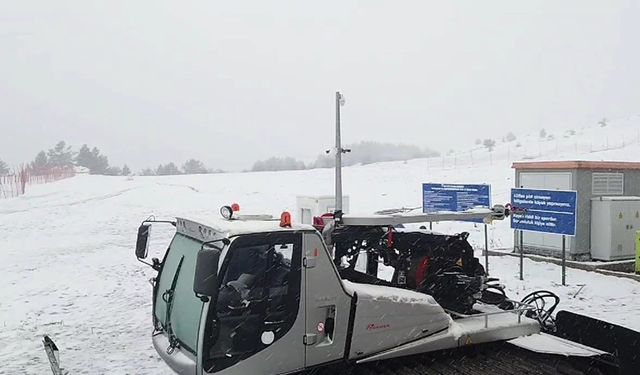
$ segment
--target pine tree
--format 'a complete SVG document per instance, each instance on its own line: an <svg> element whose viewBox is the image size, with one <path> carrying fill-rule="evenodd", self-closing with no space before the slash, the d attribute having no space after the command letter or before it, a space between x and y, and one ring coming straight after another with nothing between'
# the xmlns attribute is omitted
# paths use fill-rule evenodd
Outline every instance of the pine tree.
<svg viewBox="0 0 640 375"><path fill-rule="evenodd" d="M104 172L103 174L105 175L112 176L118 176L122 175L122 171L121 168L114 166L110 167L108 167Z"/></svg>
<svg viewBox="0 0 640 375"><path fill-rule="evenodd" d="M162 176L165 175L179 175L180 171L176 165L172 162L169 163L165 165L159 165L156 171L156 175Z"/></svg>
<svg viewBox="0 0 640 375"><path fill-rule="evenodd" d="M87 145L88 144L83 144L79 150L75 158L75 162L77 166L79 166L87 168L91 171L93 156L91 152L91 151Z"/></svg>
<svg viewBox="0 0 640 375"><path fill-rule="evenodd" d="M88 168L91 174L113 174L115 170L110 170L109 167L108 158L100 153L100 151L97 147L93 147L91 150L86 144L82 145L75 158L76 165Z"/></svg>
<svg viewBox="0 0 640 375"><path fill-rule="evenodd" d="M59 141L55 147L49 150L47 154L49 162L49 165L53 167L64 168L72 167L74 157L72 149L71 151L71 146L67 146L64 141Z"/></svg>
<svg viewBox="0 0 640 375"><path fill-rule="evenodd" d="M42 172L48 168L49 166L49 161L47 155L44 151L40 151L36 156L33 162L32 161L30 166L32 170L36 173L38 173Z"/></svg>
<svg viewBox="0 0 640 375"><path fill-rule="evenodd" d="M122 168L122 173L120 173L124 176L129 176L131 173L131 171L129 167L125 164Z"/></svg>
<svg viewBox="0 0 640 375"><path fill-rule="evenodd" d="M90 168L91 174L106 174L109 167L108 159L105 155L101 155L99 150L96 146L91 150L92 160L92 164Z"/></svg>
<svg viewBox="0 0 640 375"><path fill-rule="evenodd" d="M8 165L4 161L0 159L0 175L5 175L9 173L9 169Z"/></svg>
<svg viewBox="0 0 640 375"><path fill-rule="evenodd" d="M200 174L207 173L207 169L204 164L200 161L195 159L190 159L184 163L182 167L183 173L188 174Z"/></svg>

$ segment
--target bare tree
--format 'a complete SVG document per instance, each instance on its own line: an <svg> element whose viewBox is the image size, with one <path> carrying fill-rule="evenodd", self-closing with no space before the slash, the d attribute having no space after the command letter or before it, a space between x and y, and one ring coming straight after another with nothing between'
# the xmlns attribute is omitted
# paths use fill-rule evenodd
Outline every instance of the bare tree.
<svg viewBox="0 0 640 375"><path fill-rule="evenodd" d="M547 133L545 129L541 129L539 133L539 137L543 139L547 137Z"/></svg>
<svg viewBox="0 0 640 375"><path fill-rule="evenodd" d="M495 140L491 139L486 139L483 141L483 145L490 153L495 148L496 142Z"/></svg>

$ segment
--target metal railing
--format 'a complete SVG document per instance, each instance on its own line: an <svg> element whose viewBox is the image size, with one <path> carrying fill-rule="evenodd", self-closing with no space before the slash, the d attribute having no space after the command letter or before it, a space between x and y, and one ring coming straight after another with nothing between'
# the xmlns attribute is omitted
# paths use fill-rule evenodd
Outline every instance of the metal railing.
<svg viewBox="0 0 640 375"><path fill-rule="evenodd" d="M446 312L456 317L463 318L473 318L484 317L485 328L488 328L489 322L489 316L496 315L512 314L516 314L517 318L518 324L522 324L521 323L522 314L528 311L535 311L538 309L534 306L517 301L506 299L505 298L505 302L509 302L514 304L515 308L508 310L503 310L487 312L482 312L475 314L464 314L457 312L451 310L445 309ZM485 305L488 306L495 306L493 305Z"/></svg>

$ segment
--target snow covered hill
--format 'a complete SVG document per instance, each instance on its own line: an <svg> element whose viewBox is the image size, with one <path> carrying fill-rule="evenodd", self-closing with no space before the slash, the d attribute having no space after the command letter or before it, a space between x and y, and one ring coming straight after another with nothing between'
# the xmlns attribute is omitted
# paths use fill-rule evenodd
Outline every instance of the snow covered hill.
<svg viewBox="0 0 640 375"><path fill-rule="evenodd" d="M41 343L41 334L49 333L60 346L62 365L74 374L122 373L149 374L170 373L151 347L151 288L147 281L153 274L152 270L136 261L133 252L138 223L152 214L159 218L218 215L219 205L239 202L245 212L277 214L284 210L295 210L295 195L332 194L333 172L330 168L304 171L245 173L164 177L117 177L81 176L49 184L30 187L26 196L0 201L0 374L45 374L50 370ZM369 213L380 209L421 205L421 182L491 183L495 203L506 203L513 183L512 159L534 158L637 160L640 150L637 131L640 118L631 118L614 125L575 130L576 134L564 138L565 132L558 132L553 140L540 140L538 134L522 137L512 143L499 143L491 155L485 150L457 151L444 157L350 167L344 170L345 193L351 196L351 213ZM559 286L560 270L556 265L525 261L525 282L517 280L517 259L509 257L490 257L491 273L508 286L510 295L516 299L535 289L548 289L560 294L563 309L571 309L640 330L640 317L636 305L640 292L640 283L573 269L568 270L568 287ZM491 247L512 246L512 236L506 221L490 226ZM465 223L440 223L434 229L444 232L470 231L472 242L479 246L482 242L481 228ZM155 226L153 236L151 256L161 256L171 237L171 229Z"/></svg>

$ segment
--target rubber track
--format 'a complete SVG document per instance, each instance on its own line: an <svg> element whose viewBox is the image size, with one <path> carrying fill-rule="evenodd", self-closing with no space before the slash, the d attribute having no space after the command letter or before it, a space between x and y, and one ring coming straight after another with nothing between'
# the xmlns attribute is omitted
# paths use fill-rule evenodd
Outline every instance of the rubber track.
<svg viewBox="0 0 640 375"><path fill-rule="evenodd" d="M307 374L322 375L451 375L510 375L514 374L531 375L552 375L556 374L575 375L601 375L618 374L617 368L591 358L571 358L560 356L540 354L522 349L507 343L487 344L421 355L357 365L342 365L309 371Z"/></svg>

